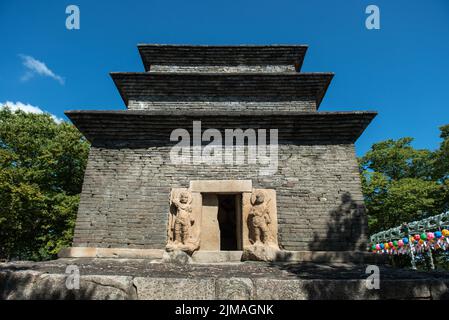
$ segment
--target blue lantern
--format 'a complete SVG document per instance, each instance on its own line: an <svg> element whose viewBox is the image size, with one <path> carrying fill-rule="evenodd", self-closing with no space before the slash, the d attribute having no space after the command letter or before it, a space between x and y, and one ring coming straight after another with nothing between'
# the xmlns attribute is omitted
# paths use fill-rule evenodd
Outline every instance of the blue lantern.
<svg viewBox="0 0 449 320"><path fill-rule="evenodd" d="M404 244L408 244L409 242L409 241L408 237L405 237L402 239Z"/></svg>

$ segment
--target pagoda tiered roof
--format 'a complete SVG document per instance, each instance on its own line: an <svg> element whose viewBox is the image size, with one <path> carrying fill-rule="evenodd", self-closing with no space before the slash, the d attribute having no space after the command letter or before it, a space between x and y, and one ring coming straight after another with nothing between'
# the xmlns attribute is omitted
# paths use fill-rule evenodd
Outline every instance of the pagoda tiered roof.
<svg viewBox="0 0 449 320"><path fill-rule="evenodd" d="M286 67L286 70L296 71L300 71L308 46L304 45L222 45L218 46L198 45L169 45L147 44L139 44L138 49L144 65L145 71L151 71L152 66L181 66L186 67L215 66L275 66Z"/></svg>
<svg viewBox="0 0 449 320"><path fill-rule="evenodd" d="M126 105L130 99L138 100L143 99L159 99L164 96L168 102L170 99L195 98L203 100L226 99L233 100L238 99L242 100L289 101L304 98L313 98L318 108L333 77L333 73L185 73L165 72L167 73L153 72L114 72L110 74Z"/></svg>
<svg viewBox="0 0 449 320"><path fill-rule="evenodd" d="M372 111L337 112L321 112L317 111L333 77L333 73L299 73L308 46L300 45L249 46L202 46L180 45L154 45L142 44L138 47L146 72L112 72L111 76L126 106L133 100L132 108L122 111L68 111L66 114L90 142L104 144L117 139L138 142L147 141L162 141L162 134L165 142L172 128L191 125L193 121L200 120L215 128L253 128L280 129L280 140L289 143L353 143L377 114Z"/></svg>

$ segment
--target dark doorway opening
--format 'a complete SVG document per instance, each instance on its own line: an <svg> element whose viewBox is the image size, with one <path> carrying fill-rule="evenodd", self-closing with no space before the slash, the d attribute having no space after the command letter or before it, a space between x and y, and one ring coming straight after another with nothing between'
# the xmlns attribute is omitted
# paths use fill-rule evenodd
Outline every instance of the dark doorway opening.
<svg viewBox="0 0 449 320"><path fill-rule="evenodd" d="M237 237L238 215L236 197L239 195L231 194L224 194L222 195L218 195L218 220L220 231L220 250L227 251L237 250L239 249Z"/></svg>

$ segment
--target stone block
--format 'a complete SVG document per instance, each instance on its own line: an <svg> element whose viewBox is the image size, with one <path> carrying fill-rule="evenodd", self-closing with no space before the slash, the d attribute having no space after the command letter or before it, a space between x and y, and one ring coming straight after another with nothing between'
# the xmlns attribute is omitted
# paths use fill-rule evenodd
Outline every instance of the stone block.
<svg viewBox="0 0 449 320"><path fill-rule="evenodd" d="M250 300L254 299L254 286L252 280L248 278L230 278L226 279L224 278L220 278L216 280L216 285L217 299L222 300Z"/></svg>
<svg viewBox="0 0 449 320"><path fill-rule="evenodd" d="M445 279L441 280L435 280L430 282L429 284L431 295L432 300L449 300L449 280Z"/></svg>
<svg viewBox="0 0 449 320"><path fill-rule="evenodd" d="M190 278L192 279L184 278L151 278L135 277L133 282L137 290L139 300L211 300L215 298L215 279L211 278Z"/></svg>
<svg viewBox="0 0 449 320"><path fill-rule="evenodd" d="M115 300L136 299L136 294L132 284L132 278L125 276L80 276L80 289L69 289L66 284L67 275L59 274L44 274L34 271L25 271L21 272L0 272L0 299L24 300L35 299L39 300L43 299L60 300L74 299L87 300L100 300L111 299Z"/></svg>
<svg viewBox="0 0 449 320"><path fill-rule="evenodd" d="M430 284L431 280L427 279L423 279L403 280L399 279L389 280L380 280L380 290L372 290L371 294L377 294L379 299L393 299L397 300L414 299L431 299Z"/></svg>
<svg viewBox="0 0 449 320"><path fill-rule="evenodd" d="M303 281L294 279L290 280L285 280L271 279L262 278L258 279L254 279L255 291L256 292L255 297L256 300L304 300L308 298L308 294L304 291L303 286Z"/></svg>

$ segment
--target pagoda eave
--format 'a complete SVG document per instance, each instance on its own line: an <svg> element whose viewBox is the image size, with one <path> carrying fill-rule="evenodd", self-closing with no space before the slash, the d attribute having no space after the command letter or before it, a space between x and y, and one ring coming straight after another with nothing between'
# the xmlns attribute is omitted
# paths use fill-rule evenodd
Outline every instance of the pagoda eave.
<svg viewBox="0 0 449 320"><path fill-rule="evenodd" d="M307 45L222 45L218 46L198 45L172 45L150 44L139 44L138 49L146 71L150 71L151 67L155 65L170 66L203 66L207 65L212 66L261 66L266 65L291 66L299 73L308 47Z"/></svg>
<svg viewBox="0 0 449 320"><path fill-rule="evenodd" d="M130 99L141 100L162 97L169 101L171 97L205 100L222 99L250 99L256 102L258 98L264 101L290 101L296 99L313 98L318 108L334 75L333 73L324 72L314 73L185 73L153 72L149 73L139 72L112 72L110 74L123 100L127 106Z"/></svg>
<svg viewBox="0 0 449 320"><path fill-rule="evenodd" d="M253 112L245 111L229 113L221 112L197 112L193 111L186 113L174 112L154 112L134 110L101 111L97 110L76 111L78 110L64 112L75 125L93 145L103 145L109 142L119 140L126 141L131 145L160 144L164 142L170 144L170 135L173 130L179 128L191 130L193 121L201 121L204 128L215 128L221 131L228 128L255 129L279 129L279 144L289 143L298 144L328 143L326 144L354 143L372 120L378 114L372 111L338 112L281 112L261 111Z"/></svg>

